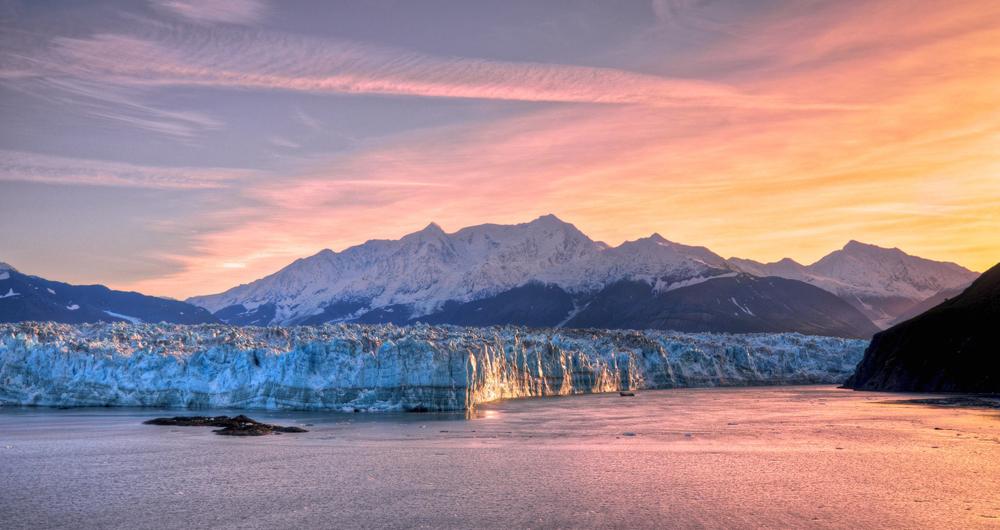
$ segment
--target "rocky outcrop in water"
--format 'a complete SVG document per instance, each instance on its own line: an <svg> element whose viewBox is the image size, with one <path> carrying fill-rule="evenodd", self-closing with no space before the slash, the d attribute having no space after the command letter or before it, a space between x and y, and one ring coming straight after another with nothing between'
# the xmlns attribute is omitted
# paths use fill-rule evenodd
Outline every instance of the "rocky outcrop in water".
<svg viewBox="0 0 1000 530"><path fill-rule="evenodd" d="M510 327L478 328L342 324L313 327L263 328L210 325L189 326L167 325L21 323L0 325L0 403L48 406L130 406L208 408L325 410L463 410L498 399L672 387L829 383L843 382L861 358L864 341L788 334L688 334L653 331L559 330Z"/></svg>
<svg viewBox="0 0 1000 530"><path fill-rule="evenodd" d="M148 425L171 426L188 426L221 427L212 431L216 434L232 436L258 436L271 434L292 433L304 433L308 430L297 427L287 427L262 423L243 415L233 417L223 416L181 416L166 418L156 418L142 422Z"/></svg>
<svg viewBox="0 0 1000 530"><path fill-rule="evenodd" d="M914 318L875 335L854 375L844 384L848 387L863 390L986 393L1000 393L1000 263L986 272L959 295Z"/></svg>

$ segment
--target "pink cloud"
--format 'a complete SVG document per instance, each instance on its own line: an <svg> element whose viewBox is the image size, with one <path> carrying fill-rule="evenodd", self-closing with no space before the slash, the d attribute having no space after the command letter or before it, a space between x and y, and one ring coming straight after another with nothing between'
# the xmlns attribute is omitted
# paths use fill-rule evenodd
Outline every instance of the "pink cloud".
<svg viewBox="0 0 1000 530"><path fill-rule="evenodd" d="M912 47L873 42L869 23L853 9L831 13L829 32L807 27L784 52L770 43L779 30L767 21L738 38L752 50L773 50L774 60L755 67L767 76L754 76L739 68L732 77L752 92L785 94L800 101L815 93L834 94L839 101L861 104L863 111L819 110L807 112L770 107L683 107L579 105L548 108L517 118L421 131L322 162L287 181L257 184L245 192L260 205L239 224L202 236L198 257L184 256L185 272L147 284L168 293L191 286L184 294L213 292L273 272L293 259L328 247L337 250L370 238L395 238L435 221L450 230L481 222L519 222L550 211L574 223L590 235L613 244L657 231L676 241L706 245L720 253L769 260L789 256L808 263L853 238L983 269L993 264L999 251L995 230L1000 223L1000 169L995 156L1000 120L995 97L1000 91L1000 65L1000 24L990 29L979 22L993 19L993 12L970 9L945 20L926 21L918 9L900 16L891 38L911 40ZM247 267L214 276L225 262L244 263ZM715 61L740 61L710 49Z"/></svg>
<svg viewBox="0 0 1000 530"><path fill-rule="evenodd" d="M108 33L88 38L57 38L56 54L46 63L53 73L128 85L183 85L286 90L325 93L348 93L435 97L610 104L637 104L661 107L685 106L816 109L830 106L813 100L793 101L778 95L748 93L724 84L694 79L676 79L614 69L551 64L434 56L405 50L340 41L236 30L205 31L185 28L141 37Z"/></svg>
<svg viewBox="0 0 1000 530"><path fill-rule="evenodd" d="M317 162L313 167L279 179L256 178L239 189L251 206L225 206L205 215L205 224L222 227L199 234L190 252L169 257L181 264L176 274L128 286L178 296L216 291L269 274L292 260L327 247L338 250L371 238L395 238L435 220L450 230L481 222L521 222L542 213L555 212L596 238L615 243L657 231L677 241L706 245L721 253L767 260L788 256L808 262L853 238L981 268L995 262L1000 209L1000 171L995 154L1000 122L996 102L1000 87L1000 26L993 4L971 5L937 16L931 3L901 12L895 3L839 4L813 18L778 12L689 60L707 65L733 65L725 83L677 80L616 70L438 57L348 43L236 32L100 37L59 41L52 68L73 77L110 79L125 85L193 84L224 87L572 102L584 104L542 108L517 118L419 131Z"/></svg>

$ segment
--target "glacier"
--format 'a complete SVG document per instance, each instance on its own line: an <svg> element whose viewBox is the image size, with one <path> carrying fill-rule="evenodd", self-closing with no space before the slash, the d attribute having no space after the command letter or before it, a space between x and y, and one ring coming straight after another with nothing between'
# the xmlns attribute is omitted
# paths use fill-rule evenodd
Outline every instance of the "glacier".
<svg viewBox="0 0 1000 530"><path fill-rule="evenodd" d="M655 331L539 329L516 327L464 328L455 326L334 324L291 327L241 327L215 324L189 325L132 323L66 324L28 322L0 325L0 405L101 406L367 411L462 411L490 401L513 398L682 387L839 383L846 380L862 357L867 341L785 333L769 334L692 334Z"/></svg>

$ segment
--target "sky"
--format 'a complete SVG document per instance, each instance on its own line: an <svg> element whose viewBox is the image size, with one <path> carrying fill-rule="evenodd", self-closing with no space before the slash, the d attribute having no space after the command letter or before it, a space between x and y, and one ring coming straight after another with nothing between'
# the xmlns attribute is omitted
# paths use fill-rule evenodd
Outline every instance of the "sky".
<svg viewBox="0 0 1000 530"><path fill-rule="evenodd" d="M812 262L853 239L983 271L1000 260L1000 2L743 0L544 1L300 1L292 0L0 1L0 259L30 274L73 283L93 283L177 298L212 293L262 277L326 247L337 251L370 239L396 238L436 222L448 231L480 223L519 223L551 212L595 239L614 245L656 232L673 241L706 246L725 257Z"/></svg>

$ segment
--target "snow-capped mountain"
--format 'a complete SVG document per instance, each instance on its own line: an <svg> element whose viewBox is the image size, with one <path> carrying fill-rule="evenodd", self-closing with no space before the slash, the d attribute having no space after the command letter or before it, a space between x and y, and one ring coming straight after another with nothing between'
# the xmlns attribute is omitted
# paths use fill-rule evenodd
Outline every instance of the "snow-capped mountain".
<svg viewBox="0 0 1000 530"><path fill-rule="evenodd" d="M465 302L493 296L533 282L554 285L570 293L590 292L622 279L639 279L665 289L733 272L723 258L706 249L672 243L657 235L611 248L586 236L572 225L548 214L528 223L513 225L486 224L465 228L449 235L435 224L395 241L375 240L338 252L327 250L295 262L270 276L216 295L194 297L187 301L229 317L230 322L240 321L240 316L255 315L257 320L285 324L300 323L323 314L322 321L354 319L379 308L400 307L411 318L432 314L448 302Z"/></svg>
<svg viewBox="0 0 1000 530"><path fill-rule="evenodd" d="M216 295L194 297L187 301L213 311L217 318L233 324L313 324L343 322L411 324L417 322L475 325L515 324L545 327L578 326L743 332L786 331L865 338L876 330L867 318L835 296L803 283L755 282L738 268L707 248L674 243L657 234L614 247L592 240L572 225L548 214L528 223L513 225L480 224L448 234L435 224L397 240L375 240L338 252L327 250L295 262L270 276Z"/></svg>
<svg viewBox="0 0 1000 530"><path fill-rule="evenodd" d="M185 324L209 323L218 321L206 309L183 302L144 295L134 292L115 291L100 285L78 286L23 274L5 263L0 262L0 322L47 321L67 323L103 322L163 322Z"/></svg>
<svg viewBox="0 0 1000 530"><path fill-rule="evenodd" d="M513 225L483 224L448 233L435 224L396 240L375 240L338 252L324 250L257 281L218 294L191 298L189 302L208 309L223 322L255 325L345 322L408 324L418 322L475 325L513 324L537 326L652 327L682 331L768 332L789 331L865 338L927 299L966 286L978 275L953 263L937 262L854 241L809 266L787 259L767 264L735 258L725 259L706 248L671 242L657 234L613 247L589 238L574 226L548 214L528 223ZM795 283L753 281L777 276Z"/></svg>
<svg viewBox="0 0 1000 530"><path fill-rule="evenodd" d="M875 323L884 328L916 305L940 293L952 293L965 287L978 277L977 273L953 263L934 261L910 255L897 248L885 248L850 240L842 249L831 253L811 265L802 265L788 258L769 264L735 258L729 259L729 264L738 270L759 276L777 276L806 282L836 294L859 309Z"/></svg>
<svg viewBox="0 0 1000 530"><path fill-rule="evenodd" d="M556 284L571 292L592 291L621 280L633 280L648 283L658 291L664 291L698 283L713 277L732 273L731 268L722 257L703 247L688 246L666 240L657 233L648 237L623 243L616 247L603 247L580 262L567 263L536 278L542 282Z"/></svg>

